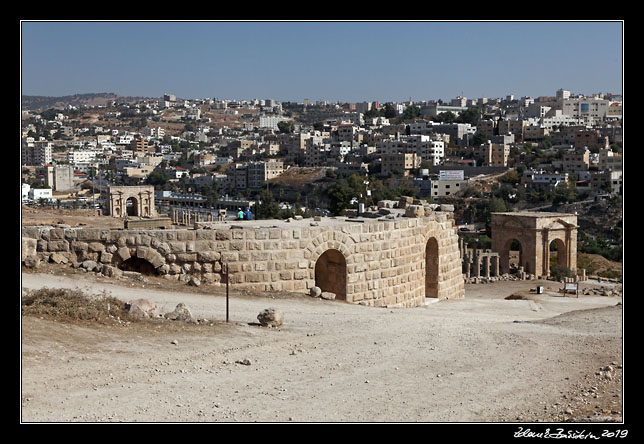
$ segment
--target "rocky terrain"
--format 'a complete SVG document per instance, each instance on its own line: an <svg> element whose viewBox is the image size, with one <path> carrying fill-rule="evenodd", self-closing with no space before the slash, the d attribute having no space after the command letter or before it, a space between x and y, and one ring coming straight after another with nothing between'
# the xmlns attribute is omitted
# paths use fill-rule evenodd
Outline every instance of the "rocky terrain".
<svg viewBox="0 0 644 444"><path fill-rule="evenodd" d="M470 423L491 422L526 424L536 422L616 424L623 421L623 308L621 295L592 291L597 285L581 284L589 290L577 298L560 295L557 282L511 281L466 286L465 299L442 301L411 309L374 308L289 293L251 293L232 290L229 302L230 322L226 322L226 298L222 287L192 286L151 276L129 274L117 280L56 264L44 264L35 270L23 269L21 284L25 295L42 288L69 288L91 295L108 295L125 302L147 299L162 313L163 320L150 323L119 319L110 324L63 320L44 315L23 314L21 325L21 421L26 422L376 422ZM271 307L282 315L277 326L269 327L259 322ZM199 323L163 314L177 313L179 303ZM545 295L531 291L536 285L545 285Z"/></svg>

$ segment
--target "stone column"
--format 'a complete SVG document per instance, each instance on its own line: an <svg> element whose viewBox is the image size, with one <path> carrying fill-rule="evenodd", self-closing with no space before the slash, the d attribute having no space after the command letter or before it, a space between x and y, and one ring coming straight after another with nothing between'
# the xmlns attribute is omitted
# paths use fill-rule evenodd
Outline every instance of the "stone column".
<svg viewBox="0 0 644 444"><path fill-rule="evenodd" d="M492 260L492 268L494 276L500 276L500 262L498 254L496 254L491 258Z"/></svg>
<svg viewBox="0 0 644 444"><path fill-rule="evenodd" d="M479 252L475 249L474 257L473 261L474 267L474 276L478 278L480 277L480 272L481 258Z"/></svg>

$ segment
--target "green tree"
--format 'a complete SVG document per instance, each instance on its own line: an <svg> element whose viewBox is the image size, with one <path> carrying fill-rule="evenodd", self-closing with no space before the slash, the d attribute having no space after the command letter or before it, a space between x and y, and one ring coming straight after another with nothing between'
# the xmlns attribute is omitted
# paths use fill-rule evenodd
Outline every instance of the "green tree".
<svg viewBox="0 0 644 444"><path fill-rule="evenodd" d="M403 113L402 118L404 120L411 120L417 118L420 114L420 110L419 106L411 105L405 109Z"/></svg>
<svg viewBox="0 0 644 444"><path fill-rule="evenodd" d="M164 174L162 172L156 171L152 171L147 177L145 181L147 185L152 185L158 187L163 187L168 181L168 177Z"/></svg>
<svg viewBox="0 0 644 444"><path fill-rule="evenodd" d="M483 114L483 109L478 107L472 107L462 112L456 120L457 122L462 123L470 123L471 125L476 126L482 118Z"/></svg>
<svg viewBox="0 0 644 444"><path fill-rule="evenodd" d="M289 120L287 121L282 121L277 124L278 128L281 133L293 133L294 131L295 126L293 121Z"/></svg>
<svg viewBox="0 0 644 444"><path fill-rule="evenodd" d="M279 217L280 210L279 205L276 201L271 191L267 190L263 190L260 194L260 198L258 203L255 208L255 219L275 219Z"/></svg>
<svg viewBox="0 0 644 444"><path fill-rule="evenodd" d="M350 208L352 198L357 196L354 191L346 179L342 179L332 184L327 191L330 202L330 211L335 215L340 215L344 209Z"/></svg>

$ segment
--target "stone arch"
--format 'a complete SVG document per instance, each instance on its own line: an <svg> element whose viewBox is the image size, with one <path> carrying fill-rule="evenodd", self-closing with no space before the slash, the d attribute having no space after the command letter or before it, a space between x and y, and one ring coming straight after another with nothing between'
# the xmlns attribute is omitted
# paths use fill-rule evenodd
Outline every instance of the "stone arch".
<svg viewBox="0 0 644 444"><path fill-rule="evenodd" d="M499 252L500 268L502 273L509 273L511 269L511 265L516 265L517 268L522 267L526 268L525 257L525 241L523 241L517 237L510 237L505 242L502 248ZM518 251L518 257L516 253L511 253Z"/></svg>
<svg viewBox="0 0 644 444"><path fill-rule="evenodd" d="M109 188L109 194L108 201L110 214L115 217L135 216L136 217L156 217L154 198L154 186L113 186ZM127 204L130 201L132 204L128 209Z"/></svg>
<svg viewBox="0 0 644 444"><path fill-rule="evenodd" d="M122 270L125 267L144 267L147 272L147 267L142 260L148 263L154 268L152 269L157 270L166 263L165 257L153 247L147 246L130 247L130 248L124 246L117 249L113 256L112 263ZM131 259L131 261L124 265L122 264ZM133 272L138 270L129 270Z"/></svg>
<svg viewBox="0 0 644 444"><path fill-rule="evenodd" d="M550 251L550 257L553 257L552 248L554 245L556 253L555 254L557 265L567 266L566 247L565 243L561 238L552 239L548 247ZM550 268L550 264L548 264L548 269Z"/></svg>
<svg viewBox="0 0 644 444"><path fill-rule="evenodd" d="M118 268L124 271L135 271L147 275L151 275L156 273L156 269L153 264L146 259L135 256L131 256L131 257L121 262L118 266Z"/></svg>
<svg viewBox="0 0 644 444"><path fill-rule="evenodd" d="M131 196L124 200L126 201L125 202L126 214L129 216L140 216L139 211L139 202L136 196Z"/></svg>
<svg viewBox="0 0 644 444"><path fill-rule="evenodd" d="M332 231L326 231L315 237L309 244L305 250L305 256L310 262L310 267L312 268L319 257L328 249L335 249L341 252L348 264L351 264L353 260L354 245L355 243L349 235L340 232Z"/></svg>
<svg viewBox="0 0 644 444"><path fill-rule="evenodd" d="M559 239L561 243L557 242L558 250L558 260L569 269L576 273L577 215L561 213L518 212L511 213L491 213L492 249L499 253L501 273L508 273L507 243L509 239L517 239L521 244L521 257L520 266L524 266L524 271L535 276L549 275L550 244L553 240ZM560 252L565 250L565 256Z"/></svg>
<svg viewBox="0 0 644 444"><path fill-rule="evenodd" d="M315 282L315 286L319 287L324 292L330 292L335 294L337 300L346 300L347 292L347 264L346 259L342 253L336 249L329 249L320 255L315 262L314 270Z"/></svg>
<svg viewBox="0 0 644 444"><path fill-rule="evenodd" d="M438 298L439 280L439 262L440 258L439 251L438 242L435 237L431 237L426 241L425 252L425 298Z"/></svg>

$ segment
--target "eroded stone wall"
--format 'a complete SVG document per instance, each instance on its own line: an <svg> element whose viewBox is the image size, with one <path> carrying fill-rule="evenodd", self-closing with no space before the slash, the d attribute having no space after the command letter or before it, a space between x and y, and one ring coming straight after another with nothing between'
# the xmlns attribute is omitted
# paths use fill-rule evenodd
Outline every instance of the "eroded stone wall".
<svg viewBox="0 0 644 444"><path fill-rule="evenodd" d="M266 291L284 291L306 292L316 284L315 274L316 262L328 250L337 250L346 260L346 302L377 306L411 307L423 304L426 297L461 298L465 295L458 238L451 213L434 212L424 217L368 220L326 219L315 223L305 220L291 222L275 221L251 221L235 225L221 223L197 229L143 230L122 230L46 227L22 227L23 245L36 246L35 253L42 260L49 260L53 253L75 262L94 261L101 267L118 267L131 258L143 259L153 265L156 273L170 279L186 280L195 275L204 282L223 285L222 264L228 264L231 285L238 288ZM437 251L437 257L429 258L434 270L438 259L438 275L434 277L436 290L426 296L426 251ZM429 239L434 247L427 250Z"/></svg>

